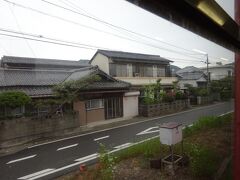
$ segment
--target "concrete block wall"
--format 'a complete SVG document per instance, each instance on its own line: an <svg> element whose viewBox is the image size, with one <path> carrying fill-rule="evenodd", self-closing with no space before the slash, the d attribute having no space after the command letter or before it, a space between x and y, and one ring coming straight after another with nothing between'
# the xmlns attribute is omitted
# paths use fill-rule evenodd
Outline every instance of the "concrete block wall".
<svg viewBox="0 0 240 180"><path fill-rule="evenodd" d="M67 116L45 119L40 119L22 118L7 120L1 120L0 123L0 148L4 148L21 144L31 141L35 139L53 136L54 133L60 132L70 128L75 128L80 126L80 124L77 118L73 115L65 115Z"/></svg>

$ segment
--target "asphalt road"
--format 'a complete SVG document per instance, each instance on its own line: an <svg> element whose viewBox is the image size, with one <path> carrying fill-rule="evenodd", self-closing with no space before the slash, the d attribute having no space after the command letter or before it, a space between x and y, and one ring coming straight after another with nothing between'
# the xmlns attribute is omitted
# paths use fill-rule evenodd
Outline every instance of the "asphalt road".
<svg viewBox="0 0 240 180"><path fill-rule="evenodd" d="M218 104L202 107L175 114L153 119L147 121L134 123L115 128L105 130L81 135L58 141L31 147L14 154L6 156L0 158L0 180L29 179L52 179L78 168L80 164L84 163L86 164L91 163L96 160L99 149L99 143L105 144L108 149L117 151L132 144L158 135L158 125L165 122L179 122L185 125L190 125L200 117L211 115L221 115L233 110L233 102L227 102Z"/></svg>

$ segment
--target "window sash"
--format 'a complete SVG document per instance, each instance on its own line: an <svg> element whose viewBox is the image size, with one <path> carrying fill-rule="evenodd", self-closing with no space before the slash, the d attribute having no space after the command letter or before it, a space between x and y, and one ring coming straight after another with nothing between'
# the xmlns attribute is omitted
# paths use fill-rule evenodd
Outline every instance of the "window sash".
<svg viewBox="0 0 240 180"><path fill-rule="evenodd" d="M97 109L104 108L104 106L103 99L91 99L90 101L89 99L86 103L86 109L88 110Z"/></svg>

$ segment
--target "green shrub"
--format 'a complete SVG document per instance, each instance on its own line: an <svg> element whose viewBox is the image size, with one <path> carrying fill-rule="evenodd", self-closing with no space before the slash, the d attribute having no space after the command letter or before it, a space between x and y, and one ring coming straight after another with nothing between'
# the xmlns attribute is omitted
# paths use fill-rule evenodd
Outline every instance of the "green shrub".
<svg viewBox="0 0 240 180"><path fill-rule="evenodd" d="M216 171L218 167L219 161L220 163L220 158L216 153L209 149L195 145L188 145L187 152L189 154L190 160L190 168L193 175L199 177L213 177L213 176Z"/></svg>
<svg viewBox="0 0 240 180"><path fill-rule="evenodd" d="M210 128L214 128L223 126L224 124L229 123L232 119L232 113L229 113L229 114L222 116L218 117L214 116L208 116L199 118L199 120L197 121L190 127L187 126L183 131L184 138L185 137L190 136L190 135L199 130Z"/></svg>
<svg viewBox="0 0 240 180"><path fill-rule="evenodd" d="M198 89L198 93L197 91L198 96L204 96L202 97L208 96L208 92L207 89L203 88Z"/></svg>
<svg viewBox="0 0 240 180"><path fill-rule="evenodd" d="M113 179L114 171L114 167L116 163L116 160L114 156L107 151L105 146L102 144L100 144L100 155L99 160L101 167L100 173L101 177L100 179L105 180L109 180Z"/></svg>
<svg viewBox="0 0 240 180"><path fill-rule="evenodd" d="M14 108L30 103L31 99L29 96L22 92L14 91L10 91L12 92L6 92L0 93L0 105L3 106Z"/></svg>
<svg viewBox="0 0 240 180"><path fill-rule="evenodd" d="M229 100L232 96L232 91L228 90L222 90L224 91L220 92L220 96L222 100Z"/></svg>

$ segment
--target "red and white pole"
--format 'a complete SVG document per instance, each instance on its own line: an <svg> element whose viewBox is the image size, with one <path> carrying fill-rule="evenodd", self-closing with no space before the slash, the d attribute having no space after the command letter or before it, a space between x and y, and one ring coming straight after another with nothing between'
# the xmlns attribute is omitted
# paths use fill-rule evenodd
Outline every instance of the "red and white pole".
<svg viewBox="0 0 240 180"><path fill-rule="evenodd" d="M234 134L233 161L233 174L234 180L239 180L240 178L240 50L238 49L239 50L235 52L235 111L234 130ZM240 24L240 0L235 0L235 21L236 21L239 26Z"/></svg>

